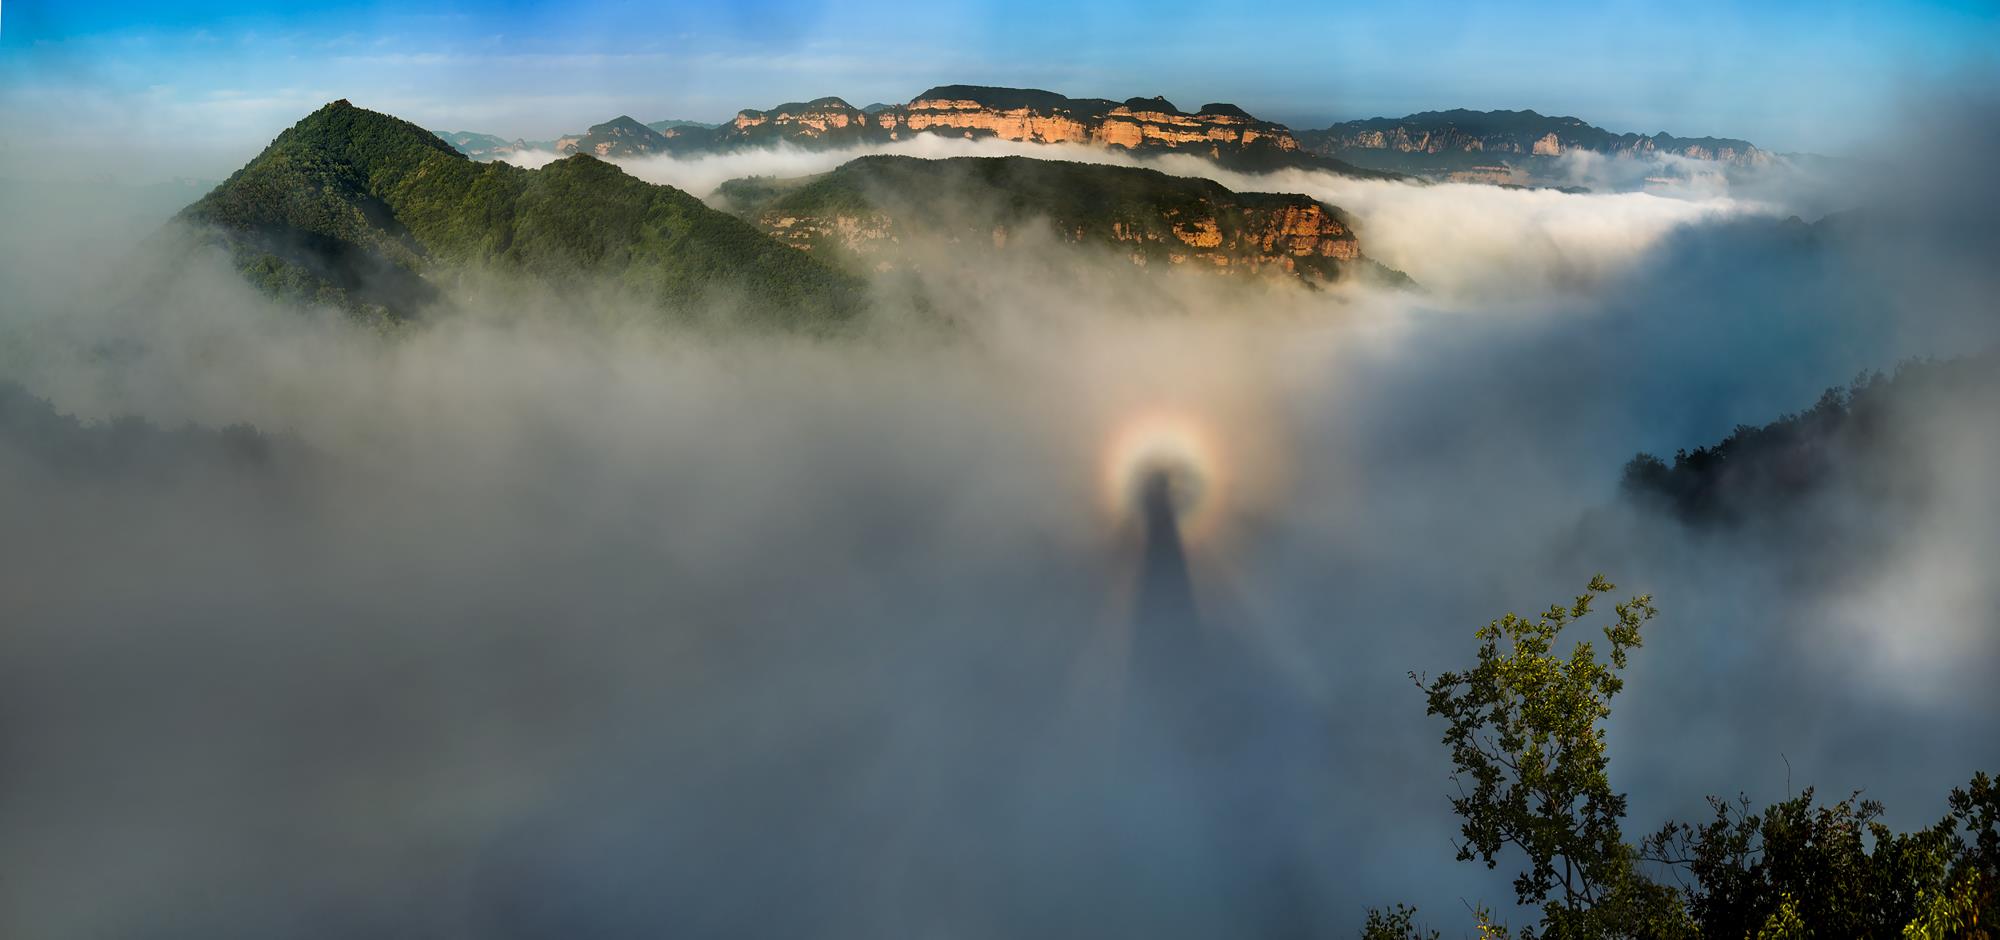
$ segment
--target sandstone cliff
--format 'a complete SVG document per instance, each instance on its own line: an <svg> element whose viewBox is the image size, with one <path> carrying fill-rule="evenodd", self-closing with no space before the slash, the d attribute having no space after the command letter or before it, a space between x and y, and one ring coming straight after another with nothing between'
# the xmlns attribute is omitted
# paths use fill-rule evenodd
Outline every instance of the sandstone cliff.
<svg viewBox="0 0 2000 940"><path fill-rule="evenodd" d="M1313 168L1364 178L1400 178L1399 173L1359 167L1344 161L1307 152L1293 133L1281 124L1260 120L1235 105L1213 102L1187 113L1161 97L1128 99L1122 103L1106 99L1074 99L1049 91L949 84L930 89L905 104L871 104L861 109L836 96L786 103L766 109L745 109L718 126L685 121L661 121L646 125L624 116L548 144L559 154L583 153L612 158L661 153L699 153L786 144L815 149L882 144L926 134L1050 144L1066 143L1149 152L1178 152L1207 157L1233 169L1253 172L1289 168ZM539 145L518 143L513 147L474 154L488 158Z"/></svg>
<svg viewBox="0 0 2000 940"><path fill-rule="evenodd" d="M925 131L963 136L1046 143L1079 143L1135 149L1191 150L1212 155L1252 148L1292 151L1299 146L1289 130L1278 124L1258 120L1231 104L1210 103L1192 113L1184 112L1162 97L1134 98L1118 103L1103 99L1072 99L1044 91L953 85L930 89L904 106L875 114L875 121L894 137Z"/></svg>
<svg viewBox="0 0 2000 940"><path fill-rule="evenodd" d="M837 97L822 97L811 101L785 103L766 110L746 109L738 112L734 119L716 128L711 139L712 144L723 147L761 144L782 141L809 146L841 146L889 139L888 135L876 132L871 115Z"/></svg>
<svg viewBox="0 0 2000 940"><path fill-rule="evenodd" d="M1260 120L1232 104L1210 103L1185 113L1164 98L1135 98L1120 102L1103 99L1075 99L1043 90L951 85L929 89L906 104L857 108L837 96L784 104L765 110L746 109L713 132L709 145L722 148L780 141L806 146L837 146L906 139L920 133L1038 143L1071 143L1145 151L1183 151L1216 158L1297 154L1299 143L1284 125Z"/></svg>

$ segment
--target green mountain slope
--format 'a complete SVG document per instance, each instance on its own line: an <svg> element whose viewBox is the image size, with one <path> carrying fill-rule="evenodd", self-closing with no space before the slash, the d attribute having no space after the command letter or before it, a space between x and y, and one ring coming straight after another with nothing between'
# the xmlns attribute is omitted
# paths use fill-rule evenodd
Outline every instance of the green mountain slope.
<svg viewBox="0 0 2000 940"><path fill-rule="evenodd" d="M1742 425L1716 444L1677 451L1670 462L1642 452L1625 465L1623 494L1643 506L1661 510L1690 525L1726 525L1783 520L1801 513L1827 512L1822 497L1844 495L1863 505L1907 508L1925 497L1935 479L1936 437L1946 434L1967 453L1994 440L1991 422L1981 421L2000 396L2000 351L1991 350L1956 359L1908 361L1887 377L1878 372L1860 377L1852 386L1829 388L1810 409L1782 416L1762 427Z"/></svg>
<svg viewBox="0 0 2000 940"><path fill-rule="evenodd" d="M855 281L673 187L650 185L590 156L573 156L538 170L470 160L435 135L407 122L342 102L326 105L280 135L263 153L177 217L204 237L222 241L252 280L282 295L341 305L361 315L395 320L412 317L440 296L435 274L454 269L530 276L559 287L612 285L664 310L682 312L711 299L741 299L745 317L794 325L824 325L847 317L857 308Z"/></svg>

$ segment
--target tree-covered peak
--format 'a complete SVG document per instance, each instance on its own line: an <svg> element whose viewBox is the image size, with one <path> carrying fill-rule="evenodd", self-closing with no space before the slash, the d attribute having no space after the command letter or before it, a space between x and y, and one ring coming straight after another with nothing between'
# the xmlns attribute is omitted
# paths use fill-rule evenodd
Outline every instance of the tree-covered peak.
<svg viewBox="0 0 2000 940"><path fill-rule="evenodd" d="M1220 102L1210 102L1202 105L1197 113L1202 116L1226 116L1249 120L1254 120L1253 116L1242 108L1233 104Z"/></svg>
<svg viewBox="0 0 2000 940"><path fill-rule="evenodd" d="M1179 115L1183 113L1162 95L1151 97L1135 97L1125 100L1124 106L1134 111L1155 112L1173 115Z"/></svg>
<svg viewBox="0 0 2000 940"><path fill-rule="evenodd" d="M467 159L448 142L416 124L388 115L355 106L344 98L322 106L282 133L251 166L280 152L314 153L343 158L364 169L385 161L416 162L431 154L438 154L458 160Z"/></svg>
<svg viewBox="0 0 2000 940"><path fill-rule="evenodd" d="M622 114L601 124L593 125L589 130L590 134L610 130L622 130L632 132L651 131L643 123L628 115Z"/></svg>
<svg viewBox="0 0 2000 940"><path fill-rule="evenodd" d="M528 276L547 283L612 286L665 310L688 310L721 296L742 307L746 318L808 324L840 320L853 311L853 284L820 263L673 187L645 183L585 151L536 169L469 160L443 139L411 122L357 107L344 100L325 105L279 135L265 151L178 217L230 250L241 270L275 293L390 320L412 318L443 297L433 272L465 268L501 277ZM626 125L654 134L626 115L607 124L622 135Z"/></svg>

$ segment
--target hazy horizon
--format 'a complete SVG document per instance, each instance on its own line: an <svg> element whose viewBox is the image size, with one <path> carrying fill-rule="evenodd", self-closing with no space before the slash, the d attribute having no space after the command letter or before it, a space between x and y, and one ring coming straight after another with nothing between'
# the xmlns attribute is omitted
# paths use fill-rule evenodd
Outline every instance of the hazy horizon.
<svg viewBox="0 0 2000 940"><path fill-rule="evenodd" d="M1525 110L1577 117L1615 132L1744 138L1767 150L1842 153L1873 137L1903 100L1955 75L1990 67L2000 28L1993 6L1979 3L1703 4L1563 5L1526 18L1509 5L1460 2L1375 8L1224 12L1197 5L950 5L912 16L896 4L777 1L712 9L699 5L400 4L347 2L305 8L256 0L209 0L163 10L141 3L78 5L18 0L0 9L0 118L18 133L0 142L0 173L30 176L43 140L66 139L85 165L59 171L84 177L112 166L97 151L120 146L149 153L164 177L224 174L313 108L340 97L437 129L546 140L618 116L722 122L741 110L835 94L855 104L904 101L933 85L958 83L1043 88L1076 97L1166 97L1185 107L1223 100L1300 129L1344 120L1455 108Z"/></svg>

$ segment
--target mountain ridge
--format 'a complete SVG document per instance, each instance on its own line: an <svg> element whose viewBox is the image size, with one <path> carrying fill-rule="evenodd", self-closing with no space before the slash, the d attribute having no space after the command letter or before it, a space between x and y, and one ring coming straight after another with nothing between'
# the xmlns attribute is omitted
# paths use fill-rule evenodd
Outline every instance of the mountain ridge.
<svg viewBox="0 0 2000 940"><path fill-rule="evenodd" d="M1154 265L1224 273L1285 274L1311 285L1334 283L1361 274L1401 284L1405 279L1363 256L1351 216L1304 194L1237 192L1208 179L1172 175L1146 168L1021 157L958 157L936 160L876 153L854 159L827 173L788 181L740 180L725 184L721 193L746 217L786 243L882 271L901 266L910 244L953 244L964 250L1002 250L1039 230L1063 243L1105 246L1142 267Z"/></svg>
<svg viewBox="0 0 2000 940"><path fill-rule="evenodd" d="M1315 154L1403 172L1434 173L1471 169L1482 164L1533 164L1580 151L1618 157L1676 156L1741 169L1770 165L1777 157L1744 139L1715 137L1678 137L1663 131L1651 135L1613 132L1568 115L1544 115L1532 109L1479 111L1452 109L1411 113L1402 117L1376 117L1335 123L1325 128L1298 132L1299 145Z"/></svg>
<svg viewBox="0 0 2000 940"><path fill-rule="evenodd" d="M1047 89L946 83L928 88L905 103L856 106L836 95L739 110L731 120L714 124L669 119L642 125L625 116L551 143L558 154L586 151L607 157L703 153L788 144L813 149L885 144L922 134L1031 143L1067 143L1151 153L1180 152L1204 156L1230 169L1255 172L1294 167L1326 170L1355 177L1393 179L1407 175L1484 182L1561 181L1552 160L1576 151L1635 157L1669 155L1736 168L1757 168L1785 159L1739 138L1613 132L1570 115L1544 115L1532 109L1478 111L1460 108L1339 122L1316 130L1295 130L1226 102L1208 102L1189 112L1163 97L1074 98ZM528 143L517 140L506 147L460 148L473 156L502 157ZM455 141L470 131L443 135Z"/></svg>
<svg viewBox="0 0 2000 940"><path fill-rule="evenodd" d="M285 131L254 159L175 217L201 241L221 244L251 281L280 296L338 306L365 318L394 322L413 318L441 297L436 274L473 270L540 277L560 285L585 277L604 278L661 310L686 311L721 294L740 296L746 319L825 327L854 313L854 281L676 188L645 183L590 155L575 155L534 171L501 162L474 162L435 134L406 121L354 106L344 99L323 106Z"/></svg>
<svg viewBox="0 0 2000 940"><path fill-rule="evenodd" d="M1304 151L1291 131L1282 124L1258 119L1236 104L1207 102L1194 112L1184 111L1163 97L1075 98L1043 89L953 84L933 86L905 103L856 106L836 95L739 110L731 120L715 125L665 121L646 126L624 115L581 134L562 137L552 147L559 156L581 151L612 158L657 154L688 154L774 146L781 143L813 149L892 143L922 134L1030 143L1087 145L1146 153L1188 153L1214 160L1228 168L1254 172L1283 168L1314 168L1362 178L1395 178L1399 175Z"/></svg>

